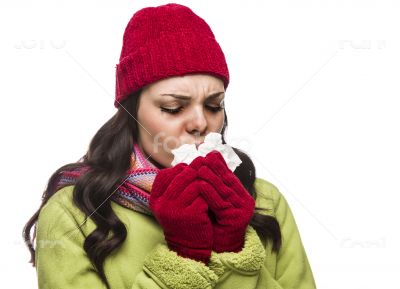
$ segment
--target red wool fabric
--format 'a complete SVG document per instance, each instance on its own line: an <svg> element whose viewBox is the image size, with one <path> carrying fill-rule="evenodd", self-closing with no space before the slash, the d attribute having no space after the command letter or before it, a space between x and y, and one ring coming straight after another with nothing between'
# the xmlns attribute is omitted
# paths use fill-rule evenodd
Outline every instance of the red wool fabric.
<svg viewBox="0 0 400 289"><path fill-rule="evenodd" d="M161 170L157 175L154 181L150 198L150 207L164 232L165 239L170 249L175 251L180 256L193 259L208 264L211 255L213 239L213 230L211 222L208 216L208 205L199 192L199 188L197 178L197 171L186 164L181 163L173 167Z"/></svg>
<svg viewBox="0 0 400 289"><path fill-rule="evenodd" d="M114 106L116 107L132 93L147 85L164 78L194 73L205 73L213 75L222 79L226 90L229 82L229 72L224 54L209 25L189 8L179 4L171 3L165 5L144 8L136 12L130 20L124 32L123 41L119 62L116 66L116 92Z"/></svg>
<svg viewBox="0 0 400 289"><path fill-rule="evenodd" d="M253 215L255 206L255 201L236 176L228 167L222 155L217 151L213 151L207 154L203 162L205 164L198 169L200 192L204 197L208 204L216 219L213 225L213 250L218 253L229 251L230 252L240 252L244 244L244 238L246 229Z"/></svg>

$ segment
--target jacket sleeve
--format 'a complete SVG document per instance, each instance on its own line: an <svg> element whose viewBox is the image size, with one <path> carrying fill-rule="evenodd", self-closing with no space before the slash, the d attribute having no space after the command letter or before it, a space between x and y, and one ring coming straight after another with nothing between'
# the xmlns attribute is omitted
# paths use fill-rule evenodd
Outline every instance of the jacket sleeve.
<svg viewBox="0 0 400 289"><path fill-rule="evenodd" d="M40 212L37 225L36 246L36 253L35 255L39 289L56 289L61 288L70 289L74 288L78 289L89 288L106 288L91 264L83 248L84 236L80 230L80 228L68 211L64 209L63 205L50 199Z"/></svg>
<svg viewBox="0 0 400 289"><path fill-rule="evenodd" d="M218 260L223 266L219 276L218 287L223 288L237 288L234 286L240 286L240 288L275 289L315 289L316 287L312 272L303 246L297 226L290 208L285 198L273 184L263 180L258 183L257 189L258 198L263 198L258 200L257 206L265 210L268 215L273 215L277 220L280 226L282 238L282 246L279 252L271 252L271 241L268 239L268 245L263 244L254 229L250 225L247 229L245 237L245 245L241 252L237 253L231 253L229 252L217 254L217 259L212 259L213 262L209 265L212 269Z"/></svg>
<svg viewBox="0 0 400 289"><path fill-rule="evenodd" d="M159 244L157 248L145 259L143 272L139 274L136 281L141 284L145 284L150 281L155 282L162 288L183 289L204 289L221 287L226 288L232 288L242 282L246 282L246 287L239 288L257 288L257 275L264 261L265 255L265 250L256 232L252 227L248 227L245 236L245 243L243 249L238 253L217 253L213 251L208 266L196 261L178 256L174 251L169 250L166 244ZM224 284L222 280L228 280L228 284ZM144 286L145 287L132 287L135 288L153 288Z"/></svg>
<svg viewBox="0 0 400 289"><path fill-rule="evenodd" d="M211 268L200 262L178 256L177 253L169 249L166 244L159 244L152 253L151 252L144 262L143 271L137 276L136 283L139 284L146 284L151 281L157 283L161 288L184 289L203 289L214 288L219 276L215 270L219 268ZM151 288L153 287L139 286L135 286L131 288Z"/></svg>
<svg viewBox="0 0 400 289"><path fill-rule="evenodd" d="M280 226L282 238L282 244L281 248L276 256L275 272L271 272L267 269L271 266L266 266L262 268L263 273L262 276L267 276L265 288L287 289L291 288L302 289L315 289L316 286L312 271L308 260L294 216L286 199L280 192L276 186L268 182L264 181L266 187L266 191L270 190L272 202L274 207L274 214ZM269 262L268 258L265 262Z"/></svg>
<svg viewBox="0 0 400 289"><path fill-rule="evenodd" d="M35 255L39 289L84 289L88 288L107 289L92 265L83 248L85 236L81 231L79 224L67 209L61 203L49 201L43 208L40 213L37 226L36 247L36 255ZM170 250L163 244L159 244L145 259L143 270L134 278L135 280L130 289L188 288L213 288L217 280L218 276L204 264L196 261L178 256L175 252ZM110 282L108 277L111 289L125 288L121 281Z"/></svg>

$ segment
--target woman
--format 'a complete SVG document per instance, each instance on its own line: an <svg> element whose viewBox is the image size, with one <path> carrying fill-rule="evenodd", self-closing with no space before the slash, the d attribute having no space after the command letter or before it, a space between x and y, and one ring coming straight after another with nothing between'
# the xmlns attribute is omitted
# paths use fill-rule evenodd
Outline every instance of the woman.
<svg viewBox="0 0 400 289"><path fill-rule="evenodd" d="M284 288L313 289L315 285L312 273L294 218L284 197L273 184L256 177L254 164L246 154L234 148L242 163L232 172L221 153L215 150L196 158L188 164L182 162L172 166L172 150L184 144L201 144L209 133L220 133L225 145L224 135L227 125L227 117L224 107L225 92L229 82L229 74L224 55L208 24L187 7L175 3L145 8L135 13L126 27L120 59L116 69L116 96L114 104L118 109L117 113L101 127L91 141L88 151L78 162L63 166L52 175L42 198L42 205L25 226L23 234L38 274L39 288L230 288ZM29 233L34 224L35 230L32 241ZM36 248L32 245L36 236Z"/></svg>

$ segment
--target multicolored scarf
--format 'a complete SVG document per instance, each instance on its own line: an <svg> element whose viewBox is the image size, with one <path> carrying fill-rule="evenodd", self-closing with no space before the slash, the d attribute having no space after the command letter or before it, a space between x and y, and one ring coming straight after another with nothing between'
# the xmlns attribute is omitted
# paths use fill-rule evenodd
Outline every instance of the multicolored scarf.
<svg viewBox="0 0 400 289"><path fill-rule="evenodd" d="M152 213L149 207L149 198L153 182L157 174L160 169L150 162L143 153L138 144L135 143L133 147L133 151L131 155L131 167L123 183L114 191L110 197L111 200L125 207L145 214L152 215ZM83 167L71 171L62 173L56 187L56 191L63 187L70 185L74 185L79 177L89 169L88 167Z"/></svg>

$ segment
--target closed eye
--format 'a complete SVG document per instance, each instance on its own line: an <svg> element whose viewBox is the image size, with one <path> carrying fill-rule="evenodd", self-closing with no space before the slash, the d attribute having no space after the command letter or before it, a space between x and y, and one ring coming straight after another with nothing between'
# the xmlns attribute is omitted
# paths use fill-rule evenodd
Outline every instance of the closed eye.
<svg viewBox="0 0 400 289"><path fill-rule="evenodd" d="M183 109L182 105L181 107L175 108L168 108L160 107L161 111L166 112L172 114L176 114L180 112ZM218 106L214 107L215 106L208 106L207 104L206 108L210 111L214 113L216 113L222 110L223 108L222 106Z"/></svg>

